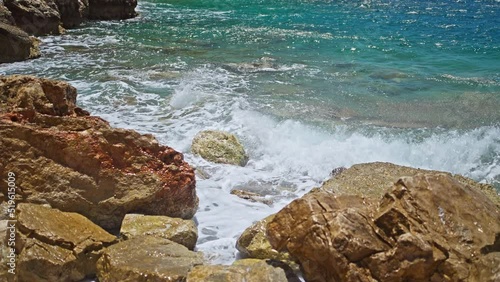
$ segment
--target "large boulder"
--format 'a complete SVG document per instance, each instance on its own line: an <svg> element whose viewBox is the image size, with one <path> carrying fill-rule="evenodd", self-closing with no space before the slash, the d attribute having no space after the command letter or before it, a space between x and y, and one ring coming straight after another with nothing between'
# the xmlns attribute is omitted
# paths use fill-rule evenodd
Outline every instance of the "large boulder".
<svg viewBox="0 0 500 282"><path fill-rule="evenodd" d="M89 14L89 19L100 20L116 20L132 18L137 16L137 12L134 10L137 5L137 0L89 0L90 7Z"/></svg>
<svg viewBox="0 0 500 282"><path fill-rule="evenodd" d="M271 282L288 282L285 272L281 268L274 267L261 260L240 260L229 266L225 265L203 265L194 267L189 273L185 282L243 282L248 281Z"/></svg>
<svg viewBox="0 0 500 282"><path fill-rule="evenodd" d="M106 249L102 256L97 263L97 276L100 282L107 282L130 281L138 282L155 281L184 281L188 273L194 266L203 264L204 261L201 253L189 251L186 247L166 239L154 236L140 236L129 240L123 241Z"/></svg>
<svg viewBox="0 0 500 282"><path fill-rule="evenodd" d="M267 226L267 232L271 245L279 250L287 250L301 262L307 281L472 281L498 281L500 270L500 225L500 209L481 191L444 173L419 173L413 176L401 177L392 187L388 187L382 199L364 198L357 195L337 195L329 191L318 189L293 202L278 213Z"/></svg>
<svg viewBox="0 0 500 282"><path fill-rule="evenodd" d="M27 33L20 29L12 25L0 22L0 63L8 63L12 62L25 60L40 57L39 40L33 37L30 37Z"/></svg>
<svg viewBox="0 0 500 282"><path fill-rule="evenodd" d="M445 173L461 183L472 187L483 192L495 203L500 207L500 200L494 187L488 184L479 183L460 175L453 175L449 173L438 171L434 171L402 166L390 163L377 162L352 165L349 169L339 169L332 178L324 182L320 188L322 190L332 192L338 195L357 195L367 199L372 199L379 200L386 192L389 187L402 176L414 176L420 173L436 173L438 174Z"/></svg>
<svg viewBox="0 0 500 282"><path fill-rule="evenodd" d="M55 0L61 18L62 24L64 28L74 28L79 26L82 22L88 18L90 9L88 0Z"/></svg>
<svg viewBox="0 0 500 282"><path fill-rule="evenodd" d="M182 245L193 251L196 244L198 236L197 227L193 220L186 220L178 218L173 218L165 216L152 216L136 214L127 214L122 223L120 231L120 235L125 239L130 239L135 237L148 235L161 237L172 241Z"/></svg>
<svg viewBox="0 0 500 282"><path fill-rule="evenodd" d="M206 130L197 134L193 140L191 148L192 152L199 155L206 160L218 163L230 164L244 166L246 165L248 158L243 147L235 135L226 132L213 130Z"/></svg>
<svg viewBox="0 0 500 282"><path fill-rule="evenodd" d="M186 218L192 218L198 207L198 199L196 195L194 170L183 160L183 155L169 147L160 145L152 135L142 135L132 130L116 129L100 118L90 116L83 110L75 106L76 98L76 89L63 81L55 81L26 76L0 77L0 161L0 174L4 175L8 172L14 172L18 180L17 203L24 202L46 204L63 211L78 212L106 229L118 229L126 213L136 213ZM0 191L7 196L6 186L0 186Z"/></svg>
<svg viewBox="0 0 500 282"><path fill-rule="evenodd" d="M68 213L38 205L20 203L17 208L17 222L15 222L16 233L16 250L18 254L17 261L16 274L19 281L45 281L49 282L66 281L78 281L86 277L96 275L96 262L100 257L105 247L117 242L117 238L102 229L83 216L75 213Z"/></svg>
<svg viewBox="0 0 500 282"><path fill-rule="evenodd" d="M60 24L61 20L57 5L55 4L54 0L4 0L5 6L10 10L15 21L16 25L31 35L61 34L62 28Z"/></svg>

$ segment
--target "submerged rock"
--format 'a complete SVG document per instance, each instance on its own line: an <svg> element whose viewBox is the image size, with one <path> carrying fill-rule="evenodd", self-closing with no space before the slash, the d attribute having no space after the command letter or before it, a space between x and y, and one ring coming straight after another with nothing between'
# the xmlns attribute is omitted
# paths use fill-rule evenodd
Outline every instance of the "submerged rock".
<svg viewBox="0 0 500 282"><path fill-rule="evenodd" d="M4 0L4 4L11 12L17 26L31 35L36 35L59 34L63 31L60 25L61 19L57 6L53 0Z"/></svg>
<svg viewBox="0 0 500 282"><path fill-rule="evenodd" d="M189 272L194 266L203 264L202 254L189 251L186 247L166 239L154 236L140 236L119 243L107 248L97 263L97 276L100 282L123 281L145 282L148 281L183 281Z"/></svg>
<svg viewBox="0 0 500 282"><path fill-rule="evenodd" d="M40 57L39 40L33 37L30 37L27 33L20 29L12 25L0 22L0 63L7 63L26 60L35 58Z"/></svg>
<svg viewBox="0 0 500 282"><path fill-rule="evenodd" d="M236 189L234 189L229 193L243 199L247 200L251 202L259 202L268 205L272 205L273 202L272 199L267 199L262 195L253 192L242 190Z"/></svg>
<svg viewBox="0 0 500 282"><path fill-rule="evenodd" d="M49 282L66 281L77 281L96 274L96 263L105 247L117 242L116 237L108 233L81 215L74 213L68 213L38 205L20 203L17 208L16 236L17 264L16 272L18 281L45 281Z"/></svg>
<svg viewBox="0 0 500 282"><path fill-rule="evenodd" d="M89 16L90 19L101 20L116 20L132 18L137 16L135 9L137 5L137 0L89 0L90 7Z"/></svg>
<svg viewBox="0 0 500 282"><path fill-rule="evenodd" d="M471 281L496 281L500 272L499 260L500 252L499 244L500 232L500 209L478 189L454 178L449 174L433 172L435 173L418 173L413 176L401 177L392 187L388 187L380 202L376 197L363 198L357 195L337 195L329 191L317 189L294 201L279 212L267 226L267 234L272 246L280 250L287 250L301 262L307 281ZM365 178L359 178L361 187Z"/></svg>
<svg viewBox="0 0 500 282"><path fill-rule="evenodd" d="M65 211L78 212L106 229L118 229L126 213L137 213L187 218L192 218L198 207L198 199L196 195L194 170L183 160L183 155L169 147L160 145L152 135L142 135L132 130L116 129L100 118L90 116L83 110L75 106L76 98L76 89L64 82L43 79L27 76L0 77L0 159L0 174L5 175L7 171L13 172L19 180L17 194L17 203L25 202L43 204ZM1 186L1 192L6 195L6 187Z"/></svg>
<svg viewBox="0 0 500 282"><path fill-rule="evenodd" d="M243 147L235 135L223 131L207 130L197 134L193 140L192 145L192 152L199 155L206 160L218 163L230 164L244 166L246 165L248 158Z"/></svg>
<svg viewBox="0 0 500 282"><path fill-rule="evenodd" d="M135 237L148 235L161 237L172 241L182 245L191 250L195 247L198 236L197 228L193 220L185 220L178 218L173 218L165 216L151 216L136 214L127 214L122 223L120 231L121 236L126 239L130 239Z"/></svg>
<svg viewBox="0 0 500 282"><path fill-rule="evenodd" d="M232 266L220 265L203 265L194 267L189 273L185 282L243 282L248 281L271 282L288 282L285 273L282 269L272 266L261 260L241 260L235 262Z"/></svg>

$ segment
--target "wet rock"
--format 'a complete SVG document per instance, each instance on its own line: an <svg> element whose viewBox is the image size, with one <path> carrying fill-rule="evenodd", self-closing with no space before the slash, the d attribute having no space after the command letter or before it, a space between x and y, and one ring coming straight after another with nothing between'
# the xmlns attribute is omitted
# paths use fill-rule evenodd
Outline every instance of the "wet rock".
<svg viewBox="0 0 500 282"><path fill-rule="evenodd" d="M220 265L203 265L194 267L189 273L185 282L241 282L248 281L271 282L288 282L285 273L282 269L271 266L264 261L260 260L239 260L230 266Z"/></svg>
<svg viewBox="0 0 500 282"><path fill-rule="evenodd" d="M154 236L140 236L119 243L107 248L97 263L97 276L100 282L121 281L132 281L136 282L155 281L183 281L191 269L195 266L203 263L202 254L189 251L186 247L166 239Z"/></svg>
<svg viewBox="0 0 500 282"><path fill-rule="evenodd" d="M243 147L235 135L223 131L207 130L197 134L193 140L192 145L192 152L199 155L206 160L218 163L221 163L245 166L248 160L248 158Z"/></svg>
<svg viewBox="0 0 500 282"><path fill-rule="evenodd" d="M247 200L251 202L259 202L268 205L272 205L273 201L271 199L267 199L263 196L257 193L250 192L244 190L234 189L229 193L243 199Z"/></svg>
<svg viewBox="0 0 500 282"><path fill-rule="evenodd" d="M62 28L60 25L61 18L57 6L53 0L4 0L4 4L11 12L17 26L31 35L37 35L58 34L62 33Z"/></svg>
<svg viewBox="0 0 500 282"><path fill-rule="evenodd" d="M39 40L33 37L30 37L27 33L20 29L12 25L0 22L0 63L7 63L26 60L35 58L40 57Z"/></svg>
<svg viewBox="0 0 500 282"><path fill-rule="evenodd" d="M137 5L137 0L89 0L90 7L89 14L89 19L102 20L115 20L132 18L137 16L135 9Z"/></svg>
<svg viewBox="0 0 500 282"><path fill-rule="evenodd" d="M90 116L83 110L75 107L76 90L65 82L48 80L25 76L0 77L0 147L0 174L4 174L8 171L14 172L19 180L17 193L18 203L25 202L43 204L65 211L78 212L104 228L109 229L118 229L126 213L138 213L152 215L165 215L173 217L192 218L198 207L198 199L196 195L194 170L183 160L183 155L169 147L160 145L152 135L142 135L132 130L116 129L100 118ZM0 185L0 191L6 195L6 187Z"/></svg>
<svg viewBox="0 0 500 282"><path fill-rule="evenodd" d="M126 239L130 239L139 236L151 235L165 238L182 245L191 250L195 247L198 236L197 231L197 227L193 220L185 220L178 218L173 218L165 216L151 216L136 214L127 214L124 219L120 231L121 236Z"/></svg>
<svg viewBox="0 0 500 282"><path fill-rule="evenodd" d="M62 24L64 28L74 28L79 26L82 22L88 18L89 14L89 0L55 0L58 10L60 14Z"/></svg>
<svg viewBox="0 0 500 282"><path fill-rule="evenodd" d="M38 205L20 203L17 208L16 236L17 262L16 274L19 281L77 281L96 273L96 263L105 247L117 242L116 237L108 233L81 215L74 213L68 213Z"/></svg>
<svg viewBox="0 0 500 282"><path fill-rule="evenodd" d="M467 185L448 174L435 172L433 173L418 173L413 176L402 177L378 200L374 197L364 198L357 195L337 195L329 191L318 189L293 202L279 212L267 226L267 232L271 245L279 250L287 250L301 262L306 279L312 281L493 281L495 273L499 273L500 268L496 262L500 253L499 243L500 233L500 209L474 185Z"/></svg>

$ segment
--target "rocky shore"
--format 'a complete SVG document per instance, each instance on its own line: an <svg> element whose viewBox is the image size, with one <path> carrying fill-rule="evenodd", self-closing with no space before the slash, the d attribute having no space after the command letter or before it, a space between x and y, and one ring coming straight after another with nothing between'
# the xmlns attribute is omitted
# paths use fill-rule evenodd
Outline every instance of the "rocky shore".
<svg viewBox="0 0 500 282"><path fill-rule="evenodd" d="M333 170L331 179L272 215L242 231L237 246L243 258L230 265L211 265L196 248L198 234L196 223L193 219L198 208L195 171L184 159L182 154L167 146L162 145L151 135L142 135L134 131L114 128L100 118L76 106L77 90L68 83L29 76L0 76L0 174L9 180L0 183L0 233L3 243L0 250L0 281L79 281L87 277L101 281L211 281L215 282L264 281L300 281L295 272L301 271L306 281L500 281L500 199L494 188L459 175L400 166L388 163L367 163ZM196 153L210 161L233 165L244 165L249 157L235 136L225 132L203 131L193 142Z"/></svg>
<svg viewBox="0 0 500 282"><path fill-rule="evenodd" d="M76 28L83 22L87 20L116 20L132 18L138 15L135 10L137 0L20 0L2 0L0 3L0 63L7 63L40 57L40 52L39 45L40 41L32 36L39 36L52 34L55 35L64 33L65 29Z"/></svg>

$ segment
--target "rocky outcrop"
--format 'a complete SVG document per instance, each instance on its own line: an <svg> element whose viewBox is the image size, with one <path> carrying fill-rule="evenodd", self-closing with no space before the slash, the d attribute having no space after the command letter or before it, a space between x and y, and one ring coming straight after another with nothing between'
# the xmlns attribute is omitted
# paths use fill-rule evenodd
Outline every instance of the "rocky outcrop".
<svg viewBox="0 0 500 282"><path fill-rule="evenodd" d="M199 155L205 159L212 162L245 166L248 160L248 158L243 147L235 135L223 131L207 130L197 134L193 140L192 145L192 152Z"/></svg>
<svg viewBox="0 0 500 282"><path fill-rule="evenodd" d="M61 18L57 6L53 0L4 0L5 5L11 12L17 26L27 32L28 34L33 35L59 34L63 31L60 24Z"/></svg>
<svg viewBox="0 0 500 282"><path fill-rule="evenodd" d="M17 208L17 222L15 222L17 232L16 239L16 247L18 255L16 272L18 281L79 281L87 276L96 275L96 263L105 247L117 242L116 237L108 233L81 215L74 213L68 213L38 205L20 203Z"/></svg>
<svg viewBox="0 0 500 282"><path fill-rule="evenodd" d="M132 18L137 16L137 13L135 12L135 8L137 5L137 0L89 0L90 5L89 16L90 19L101 20L115 20Z"/></svg>
<svg viewBox="0 0 500 282"><path fill-rule="evenodd" d="M12 25L0 22L0 63L7 63L25 60L40 57L39 40L33 37L30 37L27 33L20 29Z"/></svg>
<svg viewBox="0 0 500 282"><path fill-rule="evenodd" d="M185 282L243 282L248 281L271 282L286 282L288 281L284 271L280 268L274 267L261 260L240 260L230 266L220 265L203 265L194 267L189 273Z"/></svg>
<svg viewBox="0 0 500 282"><path fill-rule="evenodd" d="M77 27L84 21L88 18L90 9L88 0L55 0L61 18L62 24L64 28L73 28Z"/></svg>
<svg viewBox="0 0 500 282"><path fill-rule="evenodd" d="M203 259L201 253L197 253L190 251L185 247L166 239L154 236L141 236L124 241L107 248L97 263L97 267L98 271L97 276L100 282L121 281L132 281L136 282L157 281L183 281L191 269L195 266L203 264Z"/></svg>
<svg viewBox="0 0 500 282"><path fill-rule="evenodd" d="M477 188L460 181L448 174L436 172L432 173L418 173L413 176L401 177L392 187L388 187L380 201L373 197L361 197L357 195L337 195L329 191L318 189L293 202L278 213L267 226L267 234L272 246L280 250L287 250L301 262L307 281L484 281L497 281L499 277L500 245L500 209Z"/></svg>
<svg viewBox="0 0 500 282"><path fill-rule="evenodd" d="M118 229L126 213L136 213L187 218L192 218L197 209L198 199L196 195L194 170L183 160L183 155L168 147L159 145L152 135L142 135L134 131L113 128L105 121L97 117L90 116L83 110L75 106L76 96L76 89L63 81L55 81L26 76L0 77L0 161L0 174L4 175L8 171L15 173L17 178L22 180L17 191L18 203L25 202L49 205L60 210L80 213L99 225L107 229ZM6 187L2 184L0 191L6 195Z"/></svg>
<svg viewBox="0 0 500 282"><path fill-rule="evenodd" d="M4 23L10 25L15 25L15 22L10 11L4 6L3 1L1 1L0 4L0 23Z"/></svg>
<svg viewBox="0 0 500 282"><path fill-rule="evenodd" d="M461 183L472 187L481 191L500 207L500 198L497 194L495 188L488 184L478 183L473 180L460 175L454 175L444 172L427 170L397 165L391 163L375 162L373 163L366 163L354 165L348 169L341 168L334 170L334 176L330 179L323 183L320 189L326 191L335 193L337 195L357 195L367 199L372 199L379 200L385 194L387 189L402 176L414 176L420 173L445 173Z"/></svg>
<svg viewBox="0 0 500 282"><path fill-rule="evenodd" d="M178 218L174 218L163 216L151 216L136 214L127 214L124 219L120 231L121 236L126 239L130 239L135 237L148 235L161 237L182 245L191 250L194 249L198 237L197 228L193 220L185 220Z"/></svg>

